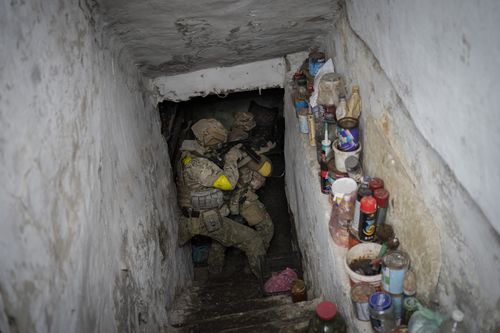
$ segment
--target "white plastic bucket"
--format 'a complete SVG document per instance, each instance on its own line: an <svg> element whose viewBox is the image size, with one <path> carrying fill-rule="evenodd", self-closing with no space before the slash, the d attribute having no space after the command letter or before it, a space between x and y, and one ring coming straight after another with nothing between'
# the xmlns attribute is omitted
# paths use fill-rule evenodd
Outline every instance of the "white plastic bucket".
<svg viewBox="0 0 500 333"><path fill-rule="evenodd" d="M335 166L338 171L343 172L347 172L345 166L345 160L350 156L354 156L358 158L359 160L362 148L361 142L360 144L359 142L359 146L355 151L351 151L345 152L338 149L337 146L338 141L336 139L332 145L333 151L334 149Z"/></svg>
<svg viewBox="0 0 500 333"><path fill-rule="evenodd" d="M381 245L376 243L367 242L358 244L351 248L347 251L345 263L345 267L350 279L352 285L356 283L364 282L369 283L376 288L380 287L381 283L381 274L371 276L367 276L359 274L353 271L349 266L350 263L356 259L375 259L378 255L381 249Z"/></svg>

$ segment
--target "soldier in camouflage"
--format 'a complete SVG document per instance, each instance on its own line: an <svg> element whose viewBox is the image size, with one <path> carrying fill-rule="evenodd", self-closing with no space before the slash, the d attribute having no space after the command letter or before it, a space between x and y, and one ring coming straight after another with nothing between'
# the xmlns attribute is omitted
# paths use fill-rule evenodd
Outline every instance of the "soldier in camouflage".
<svg viewBox="0 0 500 333"><path fill-rule="evenodd" d="M242 250L247 256L251 270L255 275L259 276L259 257L265 255L265 248L264 243L258 233L253 229L238 223L228 218L229 210L224 201L224 191L233 191L239 179L238 161L245 156L237 147L233 147L225 156L223 170L207 158L195 152L183 152L181 160L178 166L178 186L179 204L183 213L181 220L179 232L179 243L183 246L193 235L202 235L212 238L214 244L223 248L233 246ZM227 132L221 123L214 119L202 119L192 126L192 130L200 145L204 148L209 150L216 145L227 141ZM224 251L210 251L209 258L209 272L216 273L221 272L224 262Z"/></svg>

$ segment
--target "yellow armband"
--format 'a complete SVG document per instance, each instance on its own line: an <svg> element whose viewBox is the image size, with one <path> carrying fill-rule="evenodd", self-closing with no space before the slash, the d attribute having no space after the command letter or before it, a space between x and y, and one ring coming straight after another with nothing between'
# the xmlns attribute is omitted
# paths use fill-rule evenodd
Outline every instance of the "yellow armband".
<svg viewBox="0 0 500 333"><path fill-rule="evenodd" d="M214 182L212 186L215 188L226 191L234 189L227 177L224 175L220 175Z"/></svg>
<svg viewBox="0 0 500 333"><path fill-rule="evenodd" d="M271 175L272 171L272 165L270 161L266 160L267 161L264 161L258 171L259 174L265 177L269 177Z"/></svg>

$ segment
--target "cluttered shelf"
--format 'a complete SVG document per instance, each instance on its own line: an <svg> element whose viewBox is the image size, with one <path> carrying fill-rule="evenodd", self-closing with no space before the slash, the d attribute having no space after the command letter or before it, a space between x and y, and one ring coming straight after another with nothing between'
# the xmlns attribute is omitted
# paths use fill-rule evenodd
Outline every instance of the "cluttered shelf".
<svg viewBox="0 0 500 333"><path fill-rule="evenodd" d="M411 268L409 255L398 248L399 242L391 225L385 222L390 194L381 178L363 175L359 119L361 115L361 98L358 86L353 85L349 98L343 76L334 72L332 60L326 61L322 53L311 53L298 70L285 88L285 98L287 181L287 193L299 235L299 244L306 258L307 281L315 294L336 303L349 325L350 330L356 332L405 332L410 325L410 332L418 332L418 325L426 323L437 332L443 318L426 309L416 299L416 277Z"/></svg>

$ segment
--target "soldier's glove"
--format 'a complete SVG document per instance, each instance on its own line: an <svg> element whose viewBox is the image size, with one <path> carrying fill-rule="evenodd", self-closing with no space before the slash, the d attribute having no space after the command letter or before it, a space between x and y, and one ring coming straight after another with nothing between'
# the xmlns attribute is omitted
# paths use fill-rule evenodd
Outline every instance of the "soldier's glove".
<svg viewBox="0 0 500 333"><path fill-rule="evenodd" d="M225 162L236 162L246 156L246 154L242 152L239 148L240 146L241 148L241 144L240 144L231 148L227 154L225 156Z"/></svg>

